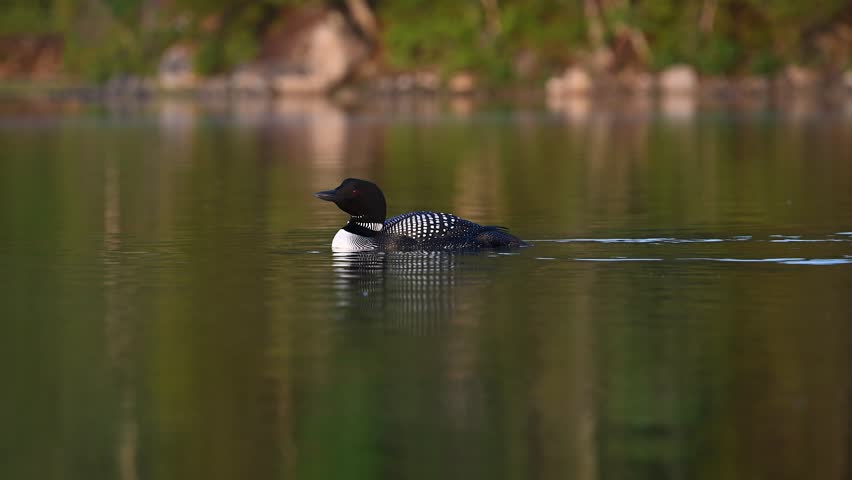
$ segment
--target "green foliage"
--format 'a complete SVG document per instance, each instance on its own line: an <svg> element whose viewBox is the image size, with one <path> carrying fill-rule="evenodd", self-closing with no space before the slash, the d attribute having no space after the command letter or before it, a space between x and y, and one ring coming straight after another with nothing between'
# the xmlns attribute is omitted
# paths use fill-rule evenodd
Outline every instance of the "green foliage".
<svg viewBox="0 0 852 480"><path fill-rule="evenodd" d="M216 73L224 66L224 54L222 50L221 42L217 39L211 38L199 46L194 59L194 67L195 71L203 75L208 75Z"/></svg>
<svg viewBox="0 0 852 480"><path fill-rule="evenodd" d="M143 0L103 0L104 3L117 18L126 19L132 19L138 14L142 6Z"/></svg>
<svg viewBox="0 0 852 480"><path fill-rule="evenodd" d="M141 74L153 72L162 51L178 37L175 31L156 24L141 24L140 19L145 4L144 0L42 0L33 3L33 8L40 3L45 24L64 37L64 62L68 71L90 80L100 82L119 74Z"/></svg>
<svg viewBox="0 0 852 480"><path fill-rule="evenodd" d="M828 27L835 23L845 23L849 26L849 20L852 16L852 4L847 0L822 0L818 3L793 0L775 0L771 2L760 0L742 0L733 3L741 3L743 7L751 10L765 22L762 27L766 29L774 47L775 53L792 61L797 62L803 60L804 53L802 40L808 35L819 29Z"/></svg>
<svg viewBox="0 0 852 480"><path fill-rule="evenodd" d="M164 3L141 0L5 0L0 18L0 34L63 34L69 70L89 78L102 79L116 73L138 73L152 71L163 49L176 40L195 42L199 48L195 66L202 75L226 71L255 57L265 29L279 18L283 7L316 6L346 10L348 3L341 0L172 0ZM821 33L836 32L852 18L852 5L846 0L826 0L816 4L794 0L708 0L685 2L678 0L639 0L598 3L597 21L602 24L605 46L613 47L625 38L620 32L636 32L647 45L649 55L641 59L654 71L676 63L689 63L705 74L772 73L791 62L843 68L836 63L850 62L848 48L840 41L826 42L819 39ZM562 68L566 63L583 59L591 48L588 27L592 22L584 2L573 0L368 0L381 27L380 40L386 64L397 69L433 69L447 74L466 69L496 83L514 80L516 58L534 58L534 72L540 75Z"/></svg>
<svg viewBox="0 0 852 480"><path fill-rule="evenodd" d="M648 40L652 55L650 67L654 70L659 70L676 63L687 62L690 57L690 47L696 43L697 38L695 21L698 17L697 2L679 2L675 0L659 0L650 2L643 2L635 6L627 17L627 23L645 34Z"/></svg>
<svg viewBox="0 0 852 480"><path fill-rule="evenodd" d="M52 33L55 28L49 5L43 1L25 2L20 1L16 2L12 1L10 5L3 5L3 11L0 15L0 34L17 34L24 33L33 34Z"/></svg>
<svg viewBox="0 0 852 480"><path fill-rule="evenodd" d="M404 69L437 67L446 73L462 70L473 70L498 83L513 79L512 59L521 51L533 49L545 63L562 63L569 57L571 48L580 45L585 34L580 9L574 4L554 5L543 2L504 1L494 3L499 6L489 13L484 6L484 2L447 0L403 0L380 4L378 13L385 26L384 43L388 62L391 66Z"/></svg>
<svg viewBox="0 0 852 480"><path fill-rule="evenodd" d="M695 55L694 61L695 65L699 72L709 74L717 75L731 73L736 67L741 56L741 53L736 43L730 39L723 37L715 36L708 41L705 45L699 48Z"/></svg>
<svg viewBox="0 0 852 480"><path fill-rule="evenodd" d="M466 68L473 60L475 53L463 46L475 43L480 30L478 14L475 3L468 2L437 1L429 7L430 2L422 0L411 0L386 4L380 12L389 19L385 32L388 60L393 66L403 68L413 68L442 64L452 68Z"/></svg>
<svg viewBox="0 0 852 480"><path fill-rule="evenodd" d="M201 43L196 59L195 68L198 73L205 75L220 73L226 71L254 58L258 50L258 33L259 27L266 19L268 5L261 3L251 5L237 6L229 18L224 18L221 26L216 30L198 35Z"/></svg>
<svg viewBox="0 0 852 480"><path fill-rule="evenodd" d="M513 54L520 49L530 49L536 51L544 63L562 66L572 55L572 51L584 45L586 37L586 26L584 20L581 2L563 2L557 10L546 2L534 2L530 3L514 1L510 3L501 4L501 41L507 53Z"/></svg>
<svg viewBox="0 0 852 480"><path fill-rule="evenodd" d="M209 75L223 72L253 58L256 53L258 47L256 38L249 31L237 30L224 37L210 36L200 46L195 61L195 70L202 75Z"/></svg>
<svg viewBox="0 0 852 480"><path fill-rule="evenodd" d="M115 25L93 38L80 34L72 34L67 36L65 48L65 63L69 70L96 82L104 82L114 75L131 74L150 74L154 72L161 54L177 37L175 33L163 30L148 32L144 34L123 29Z"/></svg>
<svg viewBox="0 0 852 480"><path fill-rule="evenodd" d="M852 5L842 0L830 0L816 4L794 0L780 0L769 2L758 0L717 0L713 2L681 2L673 0L635 2L627 22L644 33L648 39L652 54L652 68L659 69L680 62L692 64L701 72L711 74L728 74L746 71L758 73L774 73L785 63L805 60L818 61L819 52L804 53L815 31L831 29L852 14ZM704 26L699 24L704 12L703 8L712 3L715 7L711 22Z"/></svg>
<svg viewBox="0 0 852 480"><path fill-rule="evenodd" d="M168 43L160 41L157 45L146 42L127 42L119 41L116 37L97 45L92 45L79 39L73 39L65 43L65 64L70 70L96 82L104 82L114 75L129 74L150 74L154 72L156 63L161 52Z"/></svg>
<svg viewBox="0 0 852 480"><path fill-rule="evenodd" d="M773 74L781 70L784 64L780 57L769 51L760 51L753 54L750 61L749 68L751 73L763 75L768 75Z"/></svg>

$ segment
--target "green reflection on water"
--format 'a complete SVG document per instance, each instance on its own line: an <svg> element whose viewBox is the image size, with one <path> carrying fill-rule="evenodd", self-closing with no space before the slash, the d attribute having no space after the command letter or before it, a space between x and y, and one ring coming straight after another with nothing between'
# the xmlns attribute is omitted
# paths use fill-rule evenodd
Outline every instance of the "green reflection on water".
<svg viewBox="0 0 852 480"><path fill-rule="evenodd" d="M848 474L851 265L811 266L776 263L728 263L694 259L848 258L852 253L852 211L852 140L849 117L832 111L807 115L704 112L685 117L634 111L600 111L577 116L558 112L417 110L344 112L326 104L234 105L227 111L182 102L126 110L24 111L0 116L0 370L6 382L0 408L0 472L3 478L566 478L845 478ZM709 243L624 242L540 242L516 255L330 255L329 240L346 218L310 193L334 186L346 175L373 178L387 191L390 213L426 208L452 212L486 223L503 224L528 239L720 239ZM773 242L776 234L799 235L815 243ZM580 262L618 257L638 262Z"/></svg>

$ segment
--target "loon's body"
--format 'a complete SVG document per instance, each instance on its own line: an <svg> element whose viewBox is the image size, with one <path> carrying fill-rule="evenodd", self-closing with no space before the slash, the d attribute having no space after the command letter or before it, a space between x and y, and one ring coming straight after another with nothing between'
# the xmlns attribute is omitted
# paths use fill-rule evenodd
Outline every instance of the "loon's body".
<svg viewBox="0 0 852 480"><path fill-rule="evenodd" d="M351 252L374 250L395 251L471 250L485 248L506 248L526 246L526 243L497 226L483 226L450 214L424 211L412 212L386 219L386 205L383 193L375 184L364 180L346 179L337 189L315 193L318 198L333 202L340 208L351 215L349 222L336 234L332 242L332 251Z"/></svg>

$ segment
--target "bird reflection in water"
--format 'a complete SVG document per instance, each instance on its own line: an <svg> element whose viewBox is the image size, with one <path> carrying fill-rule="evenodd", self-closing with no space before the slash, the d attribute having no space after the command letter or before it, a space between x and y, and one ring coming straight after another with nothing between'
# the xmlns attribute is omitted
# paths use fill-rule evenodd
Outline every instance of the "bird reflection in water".
<svg viewBox="0 0 852 480"><path fill-rule="evenodd" d="M381 322L384 326L413 334L428 334L438 332L452 320L461 307L461 299L470 300L478 298L478 289L487 282L486 269L477 259L488 260L483 255L439 252L358 252L354 253L334 253L332 263L336 279L335 284L337 303L345 317L370 319Z"/></svg>

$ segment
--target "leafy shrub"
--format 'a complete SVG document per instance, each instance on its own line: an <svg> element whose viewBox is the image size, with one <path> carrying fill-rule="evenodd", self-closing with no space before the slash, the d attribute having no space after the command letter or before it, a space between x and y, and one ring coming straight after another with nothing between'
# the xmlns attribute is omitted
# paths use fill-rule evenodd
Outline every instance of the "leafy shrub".
<svg viewBox="0 0 852 480"><path fill-rule="evenodd" d="M720 36L714 36L703 46L698 49L694 58L695 65L699 72L707 74L719 75L734 72L741 57L741 52L738 46L735 42L728 38Z"/></svg>
<svg viewBox="0 0 852 480"><path fill-rule="evenodd" d="M752 55L749 65L749 70L753 73L763 75L770 75L776 73L782 69L785 63L775 54L769 51L759 51Z"/></svg>

